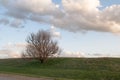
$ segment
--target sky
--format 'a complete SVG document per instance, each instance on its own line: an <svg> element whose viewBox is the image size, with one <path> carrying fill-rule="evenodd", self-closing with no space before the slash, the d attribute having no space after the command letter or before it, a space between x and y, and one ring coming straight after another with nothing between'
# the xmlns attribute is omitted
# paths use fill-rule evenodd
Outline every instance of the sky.
<svg viewBox="0 0 120 80"><path fill-rule="evenodd" d="M26 38L29 34L33 32L35 33L40 30L42 29L51 32L51 33L53 37L54 38L58 40L59 45L63 51L60 55L62 57L120 57L120 16L119 18L120 12L120 0L0 0L0 58L15 58L20 57L21 53L25 48L26 44Z"/></svg>

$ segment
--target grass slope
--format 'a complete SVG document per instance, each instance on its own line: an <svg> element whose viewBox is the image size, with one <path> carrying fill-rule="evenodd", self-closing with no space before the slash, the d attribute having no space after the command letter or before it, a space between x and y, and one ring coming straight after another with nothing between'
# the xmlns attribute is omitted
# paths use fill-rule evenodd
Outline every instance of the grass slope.
<svg viewBox="0 0 120 80"><path fill-rule="evenodd" d="M95 59L77 58L56 58L52 59L49 59L45 64L41 64L37 61L36 60L32 60L14 59L10 59L0 60L0 73L14 73L26 75L30 76L41 77L50 77L56 80L120 80L120 58L115 59L113 58L103 58Z"/></svg>

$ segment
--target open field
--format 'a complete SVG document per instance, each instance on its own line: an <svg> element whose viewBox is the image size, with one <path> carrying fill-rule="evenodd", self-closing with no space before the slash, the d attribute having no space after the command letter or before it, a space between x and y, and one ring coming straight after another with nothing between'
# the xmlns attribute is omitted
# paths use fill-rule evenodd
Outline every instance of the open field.
<svg viewBox="0 0 120 80"><path fill-rule="evenodd" d="M88 58L56 58L52 59L49 59L45 64L41 64L37 61L36 60L32 60L14 59L4 59L0 60L0 73L18 74L21 75L37 77L45 77L50 78L56 80L120 80L120 58L98 58L94 59L90 58L86 59Z"/></svg>

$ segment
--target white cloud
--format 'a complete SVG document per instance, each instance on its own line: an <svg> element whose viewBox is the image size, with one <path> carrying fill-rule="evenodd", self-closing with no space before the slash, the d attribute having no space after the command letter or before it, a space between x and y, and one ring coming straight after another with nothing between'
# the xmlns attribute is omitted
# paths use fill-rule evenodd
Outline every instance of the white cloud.
<svg viewBox="0 0 120 80"><path fill-rule="evenodd" d="M56 28L53 26L51 26L50 32L52 36L57 38L61 38L61 36L60 32L56 31Z"/></svg>
<svg viewBox="0 0 120 80"><path fill-rule="evenodd" d="M83 53L77 52L66 51L62 52L59 56L60 57L79 57L77 58L81 57L85 57L83 55Z"/></svg>
<svg viewBox="0 0 120 80"><path fill-rule="evenodd" d="M75 13L73 12L80 12L80 13L84 11L85 12L99 11L98 10L97 6L98 8L100 5L100 1L98 0L62 0L62 5L63 3L64 10L71 13L71 12Z"/></svg>
<svg viewBox="0 0 120 80"><path fill-rule="evenodd" d="M21 51L25 49L26 43L13 43L9 42L8 44L4 45L2 49L0 51L0 59L1 57L4 58L20 58L21 56Z"/></svg>
<svg viewBox="0 0 120 80"><path fill-rule="evenodd" d="M12 21L10 25L13 27L17 28L20 27L18 28L22 27L22 21L20 19L16 19Z"/></svg>
<svg viewBox="0 0 120 80"><path fill-rule="evenodd" d="M63 4L63 7L66 14L65 17L59 18L57 18L53 20L53 24L55 24L55 26L59 25L60 27L68 30L73 32L86 31L90 31L107 32L116 33L120 33L120 21L119 17L120 11L120 7L119 7L120 5L109 6L108 8L101 10L99 9L100 3L100 1L98 0L81 0L83 1L77 0L62 0Z"/></svg>
<svg viewBox="0 0 120 80"><path fill-rule="evenodd" d="M8 49L3 49L5 50L0 50L0 58L20 58L21 56L17 51L13 51Z"/></svg>
<svg viewBox="0 0 120 80"><path fill-rule="evenodd" d="M4 24L5 25L9 24L9 20L4 18L0 19L0 24Z"/></svg>
<svg viewBox="0 0 120 80"><path fill-rule="evenodd" d="M56 27L60 28L73 32L91 31L102 32L119 33L120 33L120 16L119 18L120 10L120 5L113 5L109 6L104 9L99 9L102 5L100 2L100 0L62 0L62 2L61 7L58 3L57 5L52 2L52 0L30 0L32 1L26 0L1 0L0 6L4 7L6 10L5 14L3 15L7 16L6 15L13 18L22 20L23 22L27 20L35 21L36 22L40 23L44 23L56 26ZM12 26L15 26L21 25L23 24L14 23L14 20L12 23L16 24ZM57 32L56 34L58 34Z"/></svg>
<svg viewBox="0 0 120 80"><path fill-rule="evenodd" d="M54 15L58 15L59 13L58 7L55 6L57 5L53 3L52 0L30 0L32 1L26 0L16 0L18 1L14 0L8 0L7 4L5 6L8 10L8 15L13 15L11 16L17 15L14 17L23 18L28 18L32 16L30 15L35 15L44 16L49 15L47 16ZM12 11L10 11L11 8Z"/></svg>

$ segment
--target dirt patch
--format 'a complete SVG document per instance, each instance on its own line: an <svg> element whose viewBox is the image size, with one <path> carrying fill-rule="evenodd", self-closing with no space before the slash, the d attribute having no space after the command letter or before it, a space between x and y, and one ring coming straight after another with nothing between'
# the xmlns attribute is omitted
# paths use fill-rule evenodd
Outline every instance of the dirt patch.
<svg viewBox="0 0 120 80"><path fill-rule="evenodd" d="M42 78L36 78L23 76L16 75L4 74L0 74L0 80L52 80L54 79Z"/></svg>

